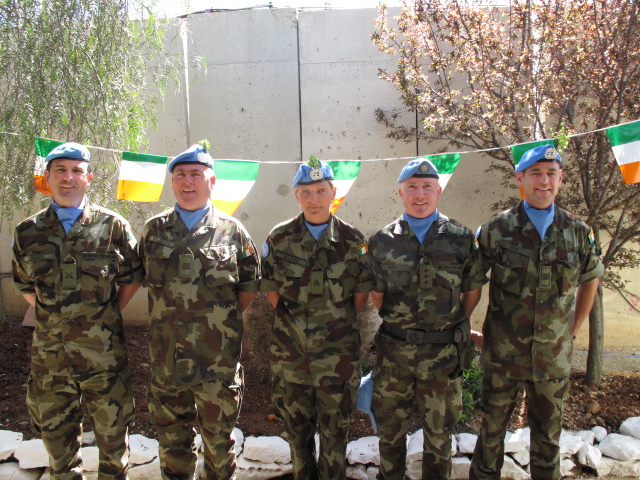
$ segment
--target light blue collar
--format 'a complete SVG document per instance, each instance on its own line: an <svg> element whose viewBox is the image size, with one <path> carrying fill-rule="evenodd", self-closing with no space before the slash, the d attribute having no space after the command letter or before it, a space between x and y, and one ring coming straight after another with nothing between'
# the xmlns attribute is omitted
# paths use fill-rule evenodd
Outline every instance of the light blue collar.
<svg viewBox="0 0 640 480"><path fill-rule="evenodd" d="M191 230L196 224L202 220L207 213L211 207L211 203L207 201L207 204L202 208L197 210L191 211L183 209L176 203L175 208L184 224L186 225L188 230Z"/></svg>
<svg viewBox="0 0 640 480"><path fill-rule="evenodd" d="M53 209L62 225L64 229L66 234L68 234L73 225L83 212L86 202L86 197L83 197L82 201L78 207L62 207L57 204L54 199L52 202Z"/></svg>
<svg viewBox="0 0 640 480"><path fill-rule="evenodd" d="M405 212L403 215L403 219L408 223L411 229L417 237L421 243L423 243L427 233L433 222L437 220L439 214L437 208L432 214L424 218L416 218L409 215Z"/></svg>
<svg viewBox="0 0 640 480"><path fill-rule="evenodd" d="M311 233L315 240L318 241L327 228L331 219L331 217L327 223L326 223L318 225L312 224L304 220L304 222L308 229Z"/></svg>
<svg viewBox="0 0 640 480"><path fill-rule="evenodd" d="M555 217L555 204L553 204L547 209L537 209L533 207L524 199L524 208L526 213L539 235L541 240L544 240L548 227L552 224Z"/></svg>

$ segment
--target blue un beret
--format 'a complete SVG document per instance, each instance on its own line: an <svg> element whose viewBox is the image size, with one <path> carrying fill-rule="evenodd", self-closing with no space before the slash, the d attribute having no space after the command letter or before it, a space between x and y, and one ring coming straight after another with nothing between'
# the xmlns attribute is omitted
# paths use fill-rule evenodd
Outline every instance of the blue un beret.
<svg viewBox="0 0 640 480"><path fill-rule="evenodd" d="M531 149L524 153L515 169L516 172L522 172L532 165L537 162L556 162L561 164L562 160L561 157L555 148L551 145L542 145Z"/></svg>
<svg viewBox="0 0 640 480"><path fill-rule="evenodd" d="M51 161L59 158L89 162L90 156L89 150L86 146L73 142L66 142L54 148L45 158L45 164L47 164Z"/></svg>
<svg viewBox="0 0 640 480"><path fill-rule="evenodd" d="M422 158L420 159L416 159L409 161L402 170L398 179L398 184L411 177L439 178L438 171L434 164L426 159Z"/></svg>
<svg viewBox="0 0 640 480"><path fill-rule="evenodd" d="M173 171L177 165L186 163L191 164L201 164L213 169L214 161L203 146L199 144L194 144L188 149L171 160L168 166L169 173L173 173Z"/></svg>
<svg viewBox="0 0 640 480"><path fill-rule="evenodd" d="M294 178L292 188L294 188L298 185L306 185L334 179L334 174L332 168L327 163L323 162L312 156L308 162L300 165Z"/></svg>

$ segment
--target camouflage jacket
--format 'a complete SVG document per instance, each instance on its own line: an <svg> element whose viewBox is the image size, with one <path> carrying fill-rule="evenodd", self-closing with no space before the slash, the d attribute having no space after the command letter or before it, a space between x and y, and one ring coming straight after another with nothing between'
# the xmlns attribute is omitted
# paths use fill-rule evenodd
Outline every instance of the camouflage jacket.
<svg viewBox="0 0 640 480"><path fill-rule="evenodd" d="M451 330L467 318L460 302L460 294L478 289L487 281L480 262L475 237L469 229L444 215L440 214L427 233L425 240L421 243L406 221L401 217L383 228L370 238L370 248L375 282L374 291L384 294L380 315L384 321L396 327L433 332ZM377 343L384 355L400 363L427 362L428 368L443 368L457 364L458 360L455 345L430 344L416 345L381 334Z"/></svg>
<svg viewBox="0 0 640 480"><path fill-rule="evenodd" d="M36 294L35 328L32 346L32 370L55 375L88 375L107 370L122 370L128 365L121 316L116 296L116 285L136 284L141 282L143 271L135 248L136 243L127 221L117 214L87 201L83 212L67 235L51 206L20 223L16 228L13 247L13 270L14 284L19 294Z"/></svg>
<svg viewBox="0 0 640 480"><path fill-rule="evenodd" d="M484 337L483 360L485 367L501 369L512 378L529 380L564 377L570 373L575 296L578 285L589 282L601 276L604 270L590 238L591 229L572 214L556 206L555 218L542 242L535 228L528 218L522 202L517 206L499 214L481 226L478 233L481 255L485 272L491 269L489 306L483 329Z"/></svg>
<svg viewBox="0 0 640 480"><path fill-rule="evenodd" d="M242 316L237 304L237 294L241 292L255 293L259 287L260 267L254 244L243 226L235 219L213 208L189 231L176 211L172 208L150 219L144 227L138 250L146 273L143 285L148 287L149 312L151 317L150 330L150 351L151 373L157 381L174 384L191 385L217 380L232 381L239 361L243 331Z"/></svg>
<svg viewBox="0 0 640 480"><path fill-rule="evenodd" d="M359 361L359 337L352 297L355 293L368 293L372 287L366 240L358 230L334 216L320 239L316 241L305 225L302 214L276 226L271 232L263 248L263 275L261 286L262 292L277 292L281 295L276 311L274 330L274 340L271 350L271 363L274 370L282 369L285 380L295 382L299 380L295 373L301 371L315 375L314 368L318 368L324 376L329 373L338 382L345 382L352 378Z"/></svg>

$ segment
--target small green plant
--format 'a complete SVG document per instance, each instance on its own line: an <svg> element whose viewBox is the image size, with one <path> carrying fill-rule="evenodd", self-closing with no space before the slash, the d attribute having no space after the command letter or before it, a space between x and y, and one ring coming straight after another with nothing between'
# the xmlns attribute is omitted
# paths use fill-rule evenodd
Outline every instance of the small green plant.
<svg viewBox="0 0 640 480"><path fill-rule="evenodd" d="M462 424L475 415L474 412L483 406L481 395L483 374L483 369L477 366L472 366L471 368L464 370L462 382L462 396L463 410L461 419Z"/></svg>

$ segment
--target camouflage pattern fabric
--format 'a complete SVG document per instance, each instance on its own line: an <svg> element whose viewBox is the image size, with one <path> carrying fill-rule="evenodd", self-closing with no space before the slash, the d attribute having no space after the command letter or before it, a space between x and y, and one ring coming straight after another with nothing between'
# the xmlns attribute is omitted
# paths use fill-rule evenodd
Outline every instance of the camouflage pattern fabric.
<svg viewBox="0 0 640 480"><path fill-rule="evenodd" d="M531 455L542 478L559 478L556 436L561 427L561 415L564 396L559 385L569 376L573 343L572 336L574 320L575 296L578 285L590 282L601 276L604 270L590 238L591 229L572 214L556 206L556 216L542 241L526 214L522 203L499 214L481 226L478 233L483 270L491 270L489 307L483 328L484 342L482 358L485 370L485 384L485 417L481 434L483 441L477 446L472 463L472 470L477 478L499 478L499 470L493 471L502 461L504 434L501 426L508 421L511 403L515 401L518 389L510 385L515 381L525 381L525 387L533 392L546 392L544 402L531 401L529 414L541 427L532 430ZM546 415L548 422L544 423L540 419ZM490 449L481 445L492 445Z"/></svg>
<svg viewBox="0 0 640 480"><path fill-rule="evenodd" d="M346 445L350 411L355 401L360 374L359 357L360 343L352 297L357 293L368 294L372 285L366 241L361 233L335 216L331 217L328 227L317 242L307 228L301 215L280 224L273 229L263 247L263 276L261 286L262 292L278 292L281 297L276 309L271 359L274 406L286 425L292 456L295 479L345 479ZM317 420L320 425L320 449L317 470L315 464L313 435Z"/></svg>
<svg viewBox="0 0 640 480"><path fill-rule="evenodd" d="M45 446L49 452L53 478L57 480L81 479L82 475L78 439L81 434L80 396L85 396L100 450L99 479L126 478L127 464L127 428L133 417L133 404L121 316L116 296L116 285L139 284L143 273L135 248L136 242L126 221L117 214L87 201L84 211L67 235L52 208L48 208L21 222L16 228L13 247L13 268L14 284L19 294L36 294L35 325L31 354L32 376L29 383L27 404L34 424L41 432Z"/></svg>
<svg viewBox="0 0 640 480"><path fill-rule="evenodd" d="M522 383L525 387L528 420L528 424L531 429L530 466L531 477L535 479L562 479L560 471L560 452L559 441L562 428L562 418L563 408L570 385L568 377L545 380L514 380L500 372L484 371L482 396L485 406L481 430L476 445L470 475L470 479L499 479L504 461L504 440L508 424L516 404L516 399Z"/></svg>
<svg viewBox="0 0 640 480"><path fill-rule="evenodd" d="M144 227L140 244L140 255L145 271L144 285L148 287L149 311L151 316L150 341L151 398L160 438L161 461L164 479L181 479L193 472L195 458L192 454L193 439L191 435L197 411L203 436L209 478L228 479L235 469L235 457L228 440L235 425L240 405L237 377L243 331L242 317L237 300L238 293L255 293L259 287L260 267L254 244L242 225L232 217L211 208L200 221L189 231L175 210L171 209L150 219ZM179 417L174 432L168 423L173 416Z"/></svg>
<svg viewBox="0 0 640 480"><path fill-rule="evenodd" d="M197 417L199 422L204 449L204 468L203 479L212 480L233 478L236 467L234 450L235 442L231 434L236 424L242 399L244 382L242 369L238 363L238 370L232 385L224 381L204 382L195 386L187 386L157 383L150 378L147 385L147 394L151 418L156 426L159 441L161 474L163 478L186 480L193 480L197 459L194 441L196 434L194 426Z"/></svg>
<svg viewBox="0 0 640 480"><path fill-rule="evenodd" d="M422 245L406 221L400 218L383 228L369 240L375 282L374 291L384 294L380 314L384 322L405 329L435 332L452 330L467 319L460 301L460 294L478 289L486 282L472 232L457 222L439 213L437 222L433 222ZM380 449L381 459L380 478L398 480L404 479L408 422L415 398L421 416L425 438L423 458L423 479L445 479L450 477L451 463L450 430L459 419L461 412L461 380L449 378L457 368L459 361L455 344L426 344L418 345L393 338L380 330L377 340L378 359L374 374L373 412L380 425Z"/></svg>

